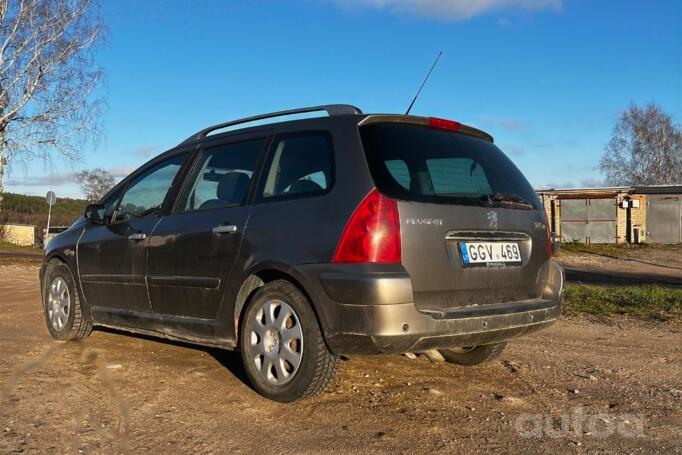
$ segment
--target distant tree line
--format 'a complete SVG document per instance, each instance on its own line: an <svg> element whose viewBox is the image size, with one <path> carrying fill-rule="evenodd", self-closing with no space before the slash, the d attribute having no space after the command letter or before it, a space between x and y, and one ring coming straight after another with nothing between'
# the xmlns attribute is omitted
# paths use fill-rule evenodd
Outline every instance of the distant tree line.
<svg viewBox="0 0 682 455"><path fill-rule="evenodd" d="M42 239L42 233L46 226L48 206L43 196L32 196L10 193L3 193L4 200L0 214L0 224L10 223L29 224L36 226L36 235L38 239ZM89 202L82 199L58 198L56 203L52 209L51 225L56 226L67 226L73 223L78 217L82 215L85 207Z"/></svg>

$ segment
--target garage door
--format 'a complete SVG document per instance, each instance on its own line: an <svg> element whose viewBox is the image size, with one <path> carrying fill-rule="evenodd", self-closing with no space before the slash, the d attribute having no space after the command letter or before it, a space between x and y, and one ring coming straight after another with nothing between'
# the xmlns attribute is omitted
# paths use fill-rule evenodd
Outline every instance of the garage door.
<svg viewBox="0 0 682 455"><path fill-rule="evenodd" d="M576 241L586 243L616 243L616 200L612 198L600 199L563 199L560 204L561 210L561 237L563 242L569 242Z"/></svg>
<svg viewBox="0 0 682 455"><path fill-rule="evenodd" d="M647 224L648 234L647 241L654 243L682 243L682 197L678 196L650 196L648 198Z"/></svg>

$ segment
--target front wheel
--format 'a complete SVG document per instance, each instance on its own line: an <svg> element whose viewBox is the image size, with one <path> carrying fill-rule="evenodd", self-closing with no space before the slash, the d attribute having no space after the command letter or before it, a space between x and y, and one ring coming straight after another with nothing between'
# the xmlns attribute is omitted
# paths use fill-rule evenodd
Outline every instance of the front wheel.
<svg viewBox="0 0 682 455"><path fill-rule="evenodd" d="M50 335L55 339L65 341L79 340L88 336L92 330L92 324L83 312L80 300L71 271L67 265L57 260L52 260L47 267L44 280L43 298L45 318Z"/></svg>
<svg viewBox="0 0 682 455"><path fill-rule="evenodd" d="M506 346L506 342L472 347L446 349L441 349L440 352L447 362L467 366L474 366L494 359L500 356Z"/></svg>
<svg viewBox="0 0 682 455"><path fill-rule="evenodd" d="M267 284L258 290L248 305L240 325L240 348L245 370L254 388L267 398L281 402L291 402L312 397L324 391L327 386L334 378L338 363L337 357L328 350L324 340L316 317L306 297L290 282L283 280L278 280Z"/></svg>

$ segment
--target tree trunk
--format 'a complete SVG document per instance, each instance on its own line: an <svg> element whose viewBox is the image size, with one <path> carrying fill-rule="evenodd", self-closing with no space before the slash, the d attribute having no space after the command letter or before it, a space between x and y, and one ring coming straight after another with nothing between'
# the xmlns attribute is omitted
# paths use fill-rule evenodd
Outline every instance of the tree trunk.
<svg viewBox="0 0 682 455"><path fill-rule="evenodd" d="M1 142L0 144L0 212L2 212L3 192L4 188L3 185L3 179L5 168L7 162L4 153L5 148Z"/></svg>

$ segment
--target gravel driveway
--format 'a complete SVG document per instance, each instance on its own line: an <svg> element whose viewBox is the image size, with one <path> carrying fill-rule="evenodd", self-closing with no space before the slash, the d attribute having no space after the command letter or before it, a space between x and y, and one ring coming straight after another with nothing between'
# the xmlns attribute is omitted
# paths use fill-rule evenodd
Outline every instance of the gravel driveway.
<svg viewBox="0 0 682 455"><path fill-rule="evenodd" d="M418 453L540 453L549 452L606 453L682 453L682 335L680 328L625 319L591 320L579 318L564 319L550 329L512 342L499 361L473 368L431 363L423 357L413 361L401 356L356 358L343 362L335 384L323 395L310 401L286 405L266 401L248 387L237 354L96 330L84 343L56 343L49 338L41 312L36 267L32 265L4 265L0 267L0 387L0 453Z"/></svg>

